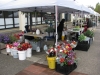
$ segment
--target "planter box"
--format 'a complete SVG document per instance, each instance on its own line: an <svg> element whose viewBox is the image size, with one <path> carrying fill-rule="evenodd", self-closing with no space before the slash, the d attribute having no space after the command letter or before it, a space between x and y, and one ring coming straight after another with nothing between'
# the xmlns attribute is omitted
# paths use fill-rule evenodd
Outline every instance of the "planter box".
<svg viewBox="0 0 100 75"><path fill-rule="evenodd" d="M73 70L77 68L77 65L74 63L73 65L69 65L59 66L61 65L56 63L56 71L65 75L69 75Z"/></svg>
<svg viewBox="0 0 100 75"><path fill-rule="evenodd" d="M90 40L89 42L87 41L81 41L83 42L78 42L78 43L75 49L76 50L88 51L88 50L90 46Z"/></svg>

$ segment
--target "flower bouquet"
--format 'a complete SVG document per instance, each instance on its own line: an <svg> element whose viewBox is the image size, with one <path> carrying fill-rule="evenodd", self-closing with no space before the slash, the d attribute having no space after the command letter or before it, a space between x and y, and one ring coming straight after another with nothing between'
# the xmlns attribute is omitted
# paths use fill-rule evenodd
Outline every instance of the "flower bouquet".
<svg viewBox="0 0 100 75"><path fill-rule="evenodd" d="M17 47L21 44L18 42L13 42L11 50L11 54L13 55L13 58L18 58L18 52Z"/></svg>
<svg viewBox="0 0 100 75"><path fill-rule="evenodd" d="M26 51L28 48L28 43L24 43L20 44L17 48L19 57L19 60L25 60L26 58Z"/></svg>
<svg viewBox="0 0 100 75"><path fill-rule="evenodd" d="M6 52L8 53L12 51L10 50L12 46L11 44L6 44Z"/></svg>
<svg viewBox="0 0 100 75"><path fill-rule="evenodd" d="M74 50L77 45L77 42L76 41L72 41L70 45L71 45L72 49Z"/></svg>
<svg viewBox="0 0 100 75"><path fill-rule="evenodd" d="M56 55L56 48L50 47L46 53L48 54L48 57L55 57Z"/></svg>

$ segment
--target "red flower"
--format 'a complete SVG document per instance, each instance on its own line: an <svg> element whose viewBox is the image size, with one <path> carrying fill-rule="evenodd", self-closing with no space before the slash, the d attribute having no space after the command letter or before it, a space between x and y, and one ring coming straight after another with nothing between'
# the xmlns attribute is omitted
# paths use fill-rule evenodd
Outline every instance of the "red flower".
<svg viewBox="0 0 100 75"><path fill-rule="evenodd" d="M72 50L71 46L70 48L69 46L68 50Z"/></svg>
<svg viewBox="0 0 100 75"><path fill-rule="evenodd" d="M60 63L62 63L66 60L64 58L60 58Z"/></svg>

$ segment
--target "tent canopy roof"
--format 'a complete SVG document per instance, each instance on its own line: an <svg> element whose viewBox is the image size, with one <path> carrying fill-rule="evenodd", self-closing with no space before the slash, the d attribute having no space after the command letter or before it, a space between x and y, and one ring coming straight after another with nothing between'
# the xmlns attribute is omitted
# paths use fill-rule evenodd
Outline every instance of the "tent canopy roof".
<svg viewBox="0 0 100 75"><path fill-rule="evenodd" d="M46 12L49 11L53 12L54 10L54 6L57 5L59 10L57 11L62 12L74 12L80 10L81 12L81 7L80 7L73 2L75 1L65 0L61 1L63 0L13 0L15 1L10 1L7 5L7 3L1 6L0 5L0 10L7 11L19 11L17 10L26 11L30 11L28 12L33 11L34 11L36 7L36 10L40 11L41 10Z"/></svg>

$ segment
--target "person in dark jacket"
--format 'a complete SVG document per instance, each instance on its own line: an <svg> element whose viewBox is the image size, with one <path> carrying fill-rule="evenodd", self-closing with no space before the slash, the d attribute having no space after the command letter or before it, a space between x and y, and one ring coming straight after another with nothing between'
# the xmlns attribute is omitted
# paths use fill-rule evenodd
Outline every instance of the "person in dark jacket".
<svg viewBox="0 0 100 75"><path fill-rule="evenodd" d="M60 23L57 28L58 36L58 40L61 40L62 33L64 26L65 19L62 19Z"/></svg>
<svg viewBox="0 0 100 75"><path fill-rule="evenodd" d="M26 25L25 27L25 31L27 32L31 32L30 31L29 25Z"/></svg>

